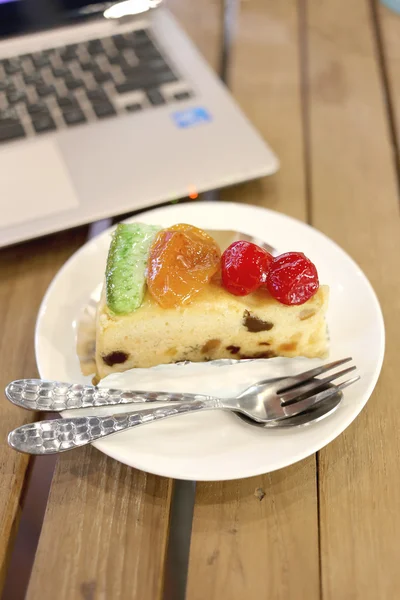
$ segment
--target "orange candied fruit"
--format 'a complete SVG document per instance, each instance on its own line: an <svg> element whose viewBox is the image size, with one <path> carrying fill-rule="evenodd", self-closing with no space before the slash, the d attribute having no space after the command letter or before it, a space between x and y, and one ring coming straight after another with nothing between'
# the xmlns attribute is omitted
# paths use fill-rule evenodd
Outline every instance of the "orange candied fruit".
<svg viewBox="0 0 400 600"><path fill-rule="evenodd" d="M185 224L180 224L162 230L158 233L150 251L147 273L147 284L151 294L161 307L166 308L176 307L189 303L204 287L220 268L220 249L214 239L201 229Z"/></svg>

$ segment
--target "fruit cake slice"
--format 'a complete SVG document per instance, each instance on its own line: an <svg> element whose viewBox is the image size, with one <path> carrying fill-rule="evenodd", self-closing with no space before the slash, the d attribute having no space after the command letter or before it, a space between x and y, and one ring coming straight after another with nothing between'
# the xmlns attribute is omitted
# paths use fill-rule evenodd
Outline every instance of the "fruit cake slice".
<svg viewBox="0 0 400 600"><path fill-rule="evenodd" d="M328 349L327 329L325 319L329 291L327 286L319 286L315 266L303 254L291 253L275 258L249 242L238 242L226 250L222 256L216 242L205 233L193 227L180 225L167 229L141 224L119 225L112 240L107 263L105 282L97 313L96 334L96 362L98 378L136 367L148 367L185 360L198 362L222 358L237 359L304 356L312 358L326 356Z"/></svg>

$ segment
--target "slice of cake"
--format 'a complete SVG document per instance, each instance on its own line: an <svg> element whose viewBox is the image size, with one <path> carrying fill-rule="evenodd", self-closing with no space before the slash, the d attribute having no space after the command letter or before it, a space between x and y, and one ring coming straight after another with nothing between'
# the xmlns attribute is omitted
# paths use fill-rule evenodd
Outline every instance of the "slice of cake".
<svg viewBox="0 0 400 600"><path fill-rule="evenodd" d="M181 225L166 229L142 224L119 225L112 240L106 270L105 283L97 312L96 335L96 365L98 378L136 367L148 367L185 360L197 362L223 358L237 359L304 356L310 358L326 356L328 349L327 331L325 319L329 291L327 286L319 286L315 266L300 253L290 253L274 258L262 249L247 242L232 244L222 255L215 241L204 232L191 226Z"/></svg>

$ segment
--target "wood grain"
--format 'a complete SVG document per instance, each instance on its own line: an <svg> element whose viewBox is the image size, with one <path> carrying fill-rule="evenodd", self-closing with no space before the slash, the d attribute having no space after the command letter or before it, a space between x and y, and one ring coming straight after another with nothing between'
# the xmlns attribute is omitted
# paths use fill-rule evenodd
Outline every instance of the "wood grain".
<svg viewBox="0 0 400 600"><path fill-rule="evenodd" d="M319 598L317 511L314 458L310 458L297 465L268 475L237 481L198 484L192 534L187 600L201 600L205 598L223 600L239 600L256 597L290 600L306 598L312 600Z"/></svg>
<svg viewBox="0 0 400 600"><path fill-rule="evenodd" d="M65 261L85 240L86 228L9 248L0 250L0 313L2 317L2 334L0 338L0 390L4 388L9 381L23 377L37 376L34 354L34 328L37 312L44 293L55 273ZM13 537L17 527L20 508L20 499L25 473L28 463L28 457L10 450L6 442L8 432L16 427L33 419L34 414L12 406L2 397L0 411L0 583L1 590Z"/></svg>
<svg viewBox="0 0 400 600"><path fill-rule="evenodd" d="M89 446L61 456L57 465L37 554L27 596L29 600L46 598L94 600L98 598L154 600L160 596L163 580L162 574L168 526L170 480L143 473L116 462Z"/></svg>
<svg viewBox="0 0 400 600"><path fill-rule="evenodd" d="M278 2L258 0L249 0L242 3L240 16L237 28L237 37L233 52L231 74L232 91L241 108L279 157L281 164L280 169L276 175L245 183L223 191L222 198L228 200L254 204L282 212L302 220L307 219L307 208L305 190L305 168L303 148L303 132L301 90L301 64L299 30L299 16L295 2Z"/></svg>
<svg viewBox="0 0 400 600"><path fill-rule="evenodd" d="M169 0L168 7L172 12L186 32L192 41L212 68L217 71L219 66L222 23L223 9L222 11L223 0L204 0L201 2L189 2L182 0Z"/></svg>
<svg viewBox="0 0 400 600"><path fill-rule="evenodd" d="M338 598L371 600L399 597L400 573L398 565L400 530L399 438L400 418L398 394L398 351L400 335L400 322L398 318L400 307L400 223L397 187L388 120L375 44L369 3L363 0L333 2L310 2L308 24L310 62L309 66L312 182L313 223L340 244L363 268L377 291L383 308L387 329L386 359L379 384L365 410L349 429L320 453L320 496L322 589L324 600L333 600Z"/></svg>
<svg viewBox="0 0 400 600"><path fill-rule="evenodd" d="M272 474L239 481L216 483L198 483L193 525L187 600L241 600L245 598L270 598L276 600L317 599L319 594L317 507L315 458L311 457L299 464ZM299 29L298 16L295 3L278 3L271 0L251 0L242 4L231 75L234 94L241 106L279 155L283 166L278 174L270 178L242 185L223 193L223 198L273 208L302 219L306 217L305 174L300 88Z"/></svg>
<svg viewBox="0 0 400 600"><path fill-rule="evenodd" d="M378 25L382 39L383 50L388 78L388 85L393 108L395 132L397 136L397 145L400 146L400 15L379 3L378 18ZM397 156L395 160L400 161L400 156Z"/></svg>

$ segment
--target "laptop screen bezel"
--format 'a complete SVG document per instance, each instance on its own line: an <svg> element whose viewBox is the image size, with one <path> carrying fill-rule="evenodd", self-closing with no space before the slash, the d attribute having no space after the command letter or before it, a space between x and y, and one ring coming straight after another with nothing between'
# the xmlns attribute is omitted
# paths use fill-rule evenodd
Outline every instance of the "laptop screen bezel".
<svg viewBox="0 0 400 600"><path fill-rule="evenodd" d="M0 40L10 37L47 29L62 25L98 17L110 6L115 3L110 1L64 0L9 0L0 4Z"/></svg>

